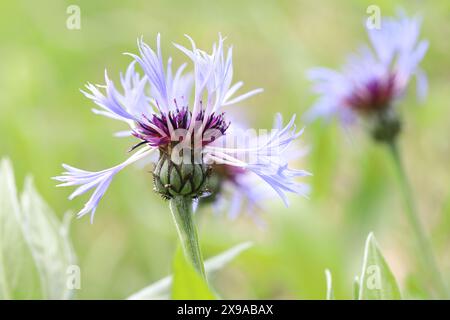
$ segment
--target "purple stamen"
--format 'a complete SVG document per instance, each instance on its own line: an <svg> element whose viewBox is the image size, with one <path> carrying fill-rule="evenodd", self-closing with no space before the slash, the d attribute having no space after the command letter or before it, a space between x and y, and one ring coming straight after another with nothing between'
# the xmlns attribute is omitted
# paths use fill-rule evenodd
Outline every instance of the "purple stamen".
<svg viewBox="0 0 450 320"><path fill-rule="evenodd" d="M362 112L367 112L378 111L388 107L395 97L401 93L396 88L396 76L394 72L385 78L374 78L369 81L360 87L355 87L352 93L344 99L344 104L355 111Z"/></svg>
<svg viewBox="0 0 450 320"><path fill-rule="evenodd" d="M191 122L192 114L188 107L177 108L175 110L167 113L161 112L158 114L154 114L150 117L143 115L143 120L136 122L137 126L133 132L134 136L148 143L149 145L157 147L164 147L172 142L179 142L185 140L186 137L182 135L177 137L171 135L168 123L169 121L174 130L185 129L187 135ZM223 136L231 123L225 121L224 113L218 114L213 112L205 119L205 111L201 110L195 118L196 121L201 122L205 120L205 124L201 129L202 144L203 146L217 139L217 134L208 140L203 140L205 133L209 130L215 130ZM193 138L194 133L191 133ZM179 134L180 130L176 132Z"/></svg>

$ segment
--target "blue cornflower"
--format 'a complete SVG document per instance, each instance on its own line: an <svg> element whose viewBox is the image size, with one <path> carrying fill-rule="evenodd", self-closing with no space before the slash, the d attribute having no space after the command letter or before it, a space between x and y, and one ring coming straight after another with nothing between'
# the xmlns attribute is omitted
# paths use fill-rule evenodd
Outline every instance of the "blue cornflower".
<svg viewBox="0 0 450 320"><path fill-rule="evenodd" d="M165 68L161 52L160 37L158 34L156 52L141 40L138 41L139 54L129 54L134 58L124 75L120 75L121 93L105 72L105 85L97 85L87 84L87 90L82 92L98 106L93 112L124 122L129 126L130 130L118 132L119 136L134 136L140 141L131 148L135 153L124 162L111 168L96 172L82 170L66 165L62 165L67 171L54 179L63 182L57 186L80 186L68 197L71 199L94 189L89 200L78 214L79 217L90 213L92 218L99 203L115 175L125 167L141 159L153 159L155 152L159 154L153 174L155 190L168 199L178 195L194 199L212 194L210 179L215 172L220 172L224 168L235 176L251 173L265 181L287 203L286 192L304 194L306 187L302 183L295 181L297 177L306 176L308 172L289 168L287 164L286 150L301 134L294 125L295 116L285 127L278 121L276 128L251 145L239 143L245 136L233 135L233 123L227 120L222 108L239 102L263 91L259 88L235 97L236 92L243 86L242 82L233 83L232 49L225 50L223 45L224 39L220 37L218 43L213 45L212 52L208 53L197 48L193 40L188 37L192 45L191 49L175 44L177 48L187 55L193 64L194 73L184 73L187 64L182 65L172 73L172 61L170 57ZM136 70L137 63L145 73L141 76Z"/></svg>
<svg viewBox="0 0 450 320"><path fill-rule="evenodd" d="M232 166L224 164L214 164L214 169L211 175L209 187L211 192L209 196L202 199L203 203L212 203L216 212L226 212L231 219L236 218L240 213L245 212L257 222L262 223L258 214L263 212L265 203L276 195L273 187L262 179L256 174L250 170L246 170L240 167ZM283 158L281 163L285 165L302 157L309 151L296 141L283 150L282 155ZM247 146L252 146L260 144L270 138L270 134L263 134L257 137L251 138L246 142ZM227 134L228 137L240 137L243 129L242 124L238 124L233 120L233 126ZM309 185L296 183L291 187L297 190L291 192L305 195L309 193ZM282 118L281 114L276 114L273 129L275 132L282 129ZM282 191L280 194L287 204L287 199ZM307 172L303 172L304 176L309 174Z"/></svg>
<svg viewBox="0 0 450 320"><path fill-rule="evenodd" d="M421 21L418 17L410 18L400 12L396 18L382 18L380 29L367 29L371 47L367 46L361 47L358 53L351 55L341 71L336 71L325 68L315 68L309 71L309 77L314 83L313 90L321 96L306 116L309 120L321 116L327 118L334 116L339 117L345 125L353 123L360 116L371 119L381 117L385 123L387 118L393 118L395 104L405 93L412 75L416 77L417 91L419 98L423 98L426 94L427 88L426 76L419 66L428 48L428 41L419 39Z"/></svg>

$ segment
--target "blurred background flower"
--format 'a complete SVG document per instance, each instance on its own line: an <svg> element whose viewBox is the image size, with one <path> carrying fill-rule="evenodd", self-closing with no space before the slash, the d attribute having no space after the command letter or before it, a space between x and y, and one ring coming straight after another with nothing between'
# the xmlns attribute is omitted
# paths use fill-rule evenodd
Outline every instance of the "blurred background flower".
<svg viewBox="0 0 450 320"><path fill-rule="evenodd" d="M67 7L74 2L45 0L40 3L23 0L0 3L0 68L0 151L12 159L18 182L28 173L33 173L38 190L56 213L79 208L88 200L82 197L68 203L65 191L55 188L51 176L60 171L60 162L69 160L84 168L100 168L122 162L133 140L110 138L117 129L116 122L94 117L89 109L93 105L77 91L88 81L103 83L103 70L108 66L112 80L119 81L117 75L128 66L130 59L117 53L134 49L136 37L153 40L158 32L177 43L184 41L184 33L191 35L200 47L208 47L220 31L235 47L236 78L265 89L264 94L251 98L239 111L252 128L270 128L276 111L286 116L307 111L317 98L310 92L310 84L304 76L307 69L316 65L338 66L351 48L356 48L366 36L363 26L367 8L373 1L323 1L319 4L308 1L208 1L204 0L184 1L75 1L81 12L81 30L66 29ZM324 268L330 268L336 297L350 297L353 274L358 273L366 235L372 229L401 287L406 289L409 296L423 297L422 284L411 275L416 268L409 253L412 245L408 226L401 213L402 205L393 174L379 175L394 170L386 155L355 128L350 141L339 126L324 126L320 121L307 126L303 137L311 147L309 156L298 160L298 166L315 173L309 180L312 186L311 201L291 196L288 209L278 199L268 200L267 214L262 216L268 228L256 228L252 219L241 214L235 221L211 213L213 209L203 210L200 225L205 259L242 241L251 240L255 243L214 280L224 298L325 298ZM76 293L79 298L123 298L170 273L172 257L177 236L166 205L152 191L151 174L143 176L141 169L131 167L127 174L118 176L115 186L105 196L101 215L92 226L87 219L75 220L72 226L72 240L82 272L82 287ZM422 34L431 44L421 65L428 75L429 92L425 107L415 108L418 104L414 95L408 95L401 104L407 108L402 143L408 172L415 172L411 178L426 227L431 233L444 273L449 274L450 208L449 169L450 148L449 103L450 2L443 0L430 2L392 1L376 1L383 15L393 16L398 6L423 17ZM174 64L179 65L184 59L181 53L173 56ZM162 50L169 51L173 45L164 41Z"/></svg>
<svg viewBox="0 0 450 320"><path fill-rule="evenodd" d="M320 67L313 68L307 73L313 84L313 91L320 95L313 107L307 112L306 117L310 120L320 117L330 118L334 116L339 118L344 125L348 125L358 120L358 116L370 123L373 136L378 140L391 140L397 136L401 129L401 124L396 106L397 100L404 96L411 78L415 76L417 85L417 94L423 101L427 91L427 81L425 73L419 66L428 48L428 41L420 39L421 18L417 17L410 18L402 11L395 17L377 17L380 19L378 27L366 25L367 33L371 46L365 45L360 47L357 54L351 54L341 71Z"/></svg>

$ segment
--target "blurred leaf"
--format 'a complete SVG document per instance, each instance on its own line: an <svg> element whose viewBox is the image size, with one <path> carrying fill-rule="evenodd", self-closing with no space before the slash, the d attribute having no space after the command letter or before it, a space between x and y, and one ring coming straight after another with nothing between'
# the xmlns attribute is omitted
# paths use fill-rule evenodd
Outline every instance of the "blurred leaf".
<svg viewBox="0 0 450 320"><path fill-rule="evenodd" d="M196 300L208 300L215 299L214 294L210 290L207 283L195 269L193 265L186 259L180 248L176 252L173 266L174 272L172 290L172 299L177 300L191 299Z"/></svg>
<svg viewBox="0 0 450 320"><path fill-rule="evenodd" d="M208 276L212 273L221 269L227 264L236 258L239 254L248 249L252 246L252 242L245 242L235 246L220 254L209 259L205 263L205 269L208 275Z"/></svg>
<svg viewBox="0 0 450 320"><path fill-rule="evenodd" d="M20 209L16 189L12 166L9 160L3 159L0 164L0 299L27 299L39 297L38 292L39 287L37 274L29 251L24 240L20 224Z"/></svg>
<svg viewBox="0 0 450 320"><path fill-rule="evenodd" d="M359 300L394 300L401 299L400 292L394 276L384 258L375 240L373 233L370 233L366 241L363 263L362 271L360 279L359 296Z"/></svg>
<svg viewBox="0 0 450 320"><path fill-rule="evenodd" d="M68 228L69 220L64 224L60 223L53 212L39 195L34 186L31 177L26 179L24 191L21 197L21 225L23 229L23 233L33 256L36 265L39 272L44 299L67 299L71 297L72 293L66 284L68 267L74 263L75 257L68 233Z"/></svg>
<svg viewBox="0 0 450 320"><path fill-rule="evenodd" d="M325 271L327 289L326 296L326 300L335 300L332 286L332 277L331 273L327 268Z"/></svg>
<svg viewBox="0 0 450 320"><path fill-rule="evenodd" d="M173 276L168 276L160 280L141 290L126 299L133 300L165 299L169 298L169 291L172 284ZM252 246L252 242L246 242L237 245L226 251L220 254L209 259L205 263L205 270L209 278L214 272L215 272L221 269L235 258L242 252L246 250Z"/></svg>
<svg viewBox="0 0 450 320"><path fill-rule="evenodd" d="M58 221L50 208L46 205L33 186L31 178L26 179L25 190L22 195L20 205L17 194L12 166L9 160L2 160L0 167L0 299L65 299L71 297L66 285L67 276L66 271L68 266L73 263L74 255L68 235L67 224L62 224Z"/></svg>
<svg viewBox="0 0 450 320"><path fill-rule="evenodd" d="M360 277L356 276L354 277L353 286L353 300L358 300L359 298L359 285L360 287L359 278Z"/></svg>

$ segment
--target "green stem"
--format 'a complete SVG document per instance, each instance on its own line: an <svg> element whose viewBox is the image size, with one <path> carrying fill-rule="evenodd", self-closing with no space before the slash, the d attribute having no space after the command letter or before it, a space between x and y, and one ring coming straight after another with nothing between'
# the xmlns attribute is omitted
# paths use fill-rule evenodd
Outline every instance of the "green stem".
<svg viewBox="0 0 450 320"><path fill-rule="evenodd" d="M181 196L176 196L169 200L170 207L185 256L193 265L202 277L206 280L203 260L201 252L195 223L192 208L192 198Z"/></svg>
<svg viewBox="0 0 450 320"><path fill-rule="evenodd" d="M404 200L405 201L407 217L415 234L418 246L423 254L425 266L431 270L431 275L436 287L445 299L448 297L448 292L446 283L438 267L438 265L429 240L426 235L423 227L420 221L418 212L415 205L411 189L401 159L399 149L394 139L393 141L387 142L400 182Z"/></svg>

